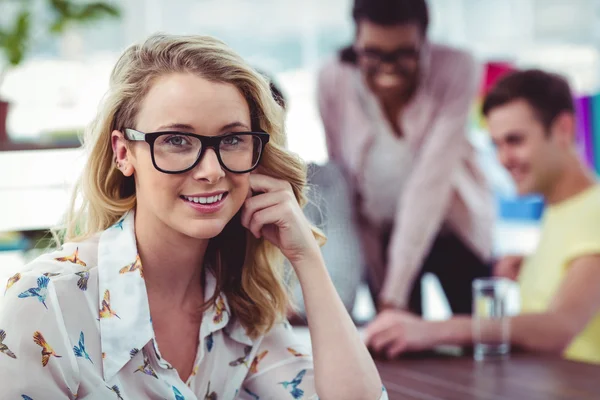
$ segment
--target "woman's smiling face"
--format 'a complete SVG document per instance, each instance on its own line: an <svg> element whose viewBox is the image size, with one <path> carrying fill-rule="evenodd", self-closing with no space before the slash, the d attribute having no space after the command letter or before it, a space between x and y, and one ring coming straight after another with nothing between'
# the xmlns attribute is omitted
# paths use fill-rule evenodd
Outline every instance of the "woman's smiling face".
<svg viewBox="0 0 600 400"><path fill-rule="evenodd" d="M168 174L158 171L153 164L150 146L144 142L127 142L119 131L114 131L113 136L113 147L118 158L123 164L121 171L126 175L135 175L137 204L136 216L155 221L151 225L172 230L189 237L200 239L209 239L217 236L240 209L249 193L249 174L236 174L226 171L220 164L214 149L207 148L198 164L192 170L178 174ZM234 132L251 132L250 110L246 100L235 86L231 84L212 82L193 74L185 73L163 75L155 81L141 104L134 129L145 133L165 131L174 131L209 136L218 136ZM164 145L166 139L169 145L180 146L186 137L163 137L158 138ZM155 159L158 150L155 143Z"/></svg>

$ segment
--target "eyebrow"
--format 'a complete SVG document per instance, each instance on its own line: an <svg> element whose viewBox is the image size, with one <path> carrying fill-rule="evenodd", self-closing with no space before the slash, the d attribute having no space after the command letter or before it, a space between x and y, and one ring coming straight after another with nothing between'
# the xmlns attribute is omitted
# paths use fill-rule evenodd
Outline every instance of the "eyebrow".
<svg viewBox="0 0 600 400"><path fill-rule="evenodd" d="M384 53L391 54L399 52L409 51L414 52L418 51L418 50L417 46L407 45L400 46L395 48L391 50L386 50L382 49L377 46L369 45L365 45L363 49L362 48L363 51L378 52Z"/></svg>
<svg viewBox="0 0 600 400"><path fill-rule="evenodd" d="M194 132L195 130L193 126L188 124L176 123L161 125L156 131L167 130L178 130L189 131ZM224 131L236 128L243 128L249 130L251 129L243 122L236 121L225 125L218 131Z"/></svg>

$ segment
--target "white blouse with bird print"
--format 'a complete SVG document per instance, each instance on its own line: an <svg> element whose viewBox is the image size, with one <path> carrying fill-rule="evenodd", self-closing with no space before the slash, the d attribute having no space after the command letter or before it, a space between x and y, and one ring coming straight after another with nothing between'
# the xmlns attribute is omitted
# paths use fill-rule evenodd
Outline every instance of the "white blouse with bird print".
<svg viewBox="0 0 600 400"><path fill-rule="evenodd" d="M39 257L10 279L0 306L0 380L3 384L2 399L167 399L254 400L316 399L312 358L309 350L298 341L287 323L276 324L265 336L252 340L238 321L231 314L226 297L221 293L216 303L204 313L199 334L199 344L193 371L187 382L183 382L176 371L161 355L155 339L142 267L137 251L134 230L134 214L130 211L120 222L86 241L65 244L61 250ZM212 275L207 272L205 292L207 300L214 294L216 283ZM384 389L382 399L388 399Z"/></svg>

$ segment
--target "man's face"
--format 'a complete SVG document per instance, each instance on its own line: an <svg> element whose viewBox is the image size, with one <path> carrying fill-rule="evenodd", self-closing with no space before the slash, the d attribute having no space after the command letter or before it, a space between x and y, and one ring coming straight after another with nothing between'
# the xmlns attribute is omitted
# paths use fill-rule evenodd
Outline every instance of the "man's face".
<svg viewBox="0 0 600 400"><path fill-rule="evenodd" d="M361 20L357 27L357 35L354 45L358 60L358 64L367 84L377 97L384 101L405 97L411 94L416 85L419 67L419 57L423 39L423 34L418 24L412 23L388 26L378 25L367 20Z"/></svg>
<svg viewBox="0 0 600 400"><path fill-rule="evenodd" d="M487 121L492 138L497 150L497 154L500 162L508 171L514 180L519 194L545 194L552 185L562 169L565 152L564 147L564 133L559 131L565 127L558 120L547 130L537 117L532 107L524 100L516 100L492 109L488 116Z"/></svg>

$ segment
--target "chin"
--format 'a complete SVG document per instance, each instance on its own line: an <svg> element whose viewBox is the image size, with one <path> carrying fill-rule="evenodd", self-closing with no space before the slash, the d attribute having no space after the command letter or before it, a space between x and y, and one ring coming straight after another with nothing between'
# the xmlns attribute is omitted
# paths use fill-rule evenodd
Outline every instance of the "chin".
<svg viewBox="0 0 600 400"><path fill-rule="evenodd" d="M382 98L391 99L396 98L397 96L402 94L404 90L404 85L396 85L392 87L384 87L386 88L378 87L374 90L378 96Z"/></svg>
<svg viewBox="0 0 600 400"><path fill-rule="evenodd" d="M219 219L213 219L209 220L192 220L182 225L181 233L189 237L196 239L211 239L217 236L222 232L226 225L226 222Z"/></svg>
<svg viewBox="0 0 600 400"><path fill-rule="evenodd" d="M534 188L533 188L529 185L524 184L520 184L518 185L517 186L517 191L518 195L523 196L534 194L535 192Z"/></svg>

